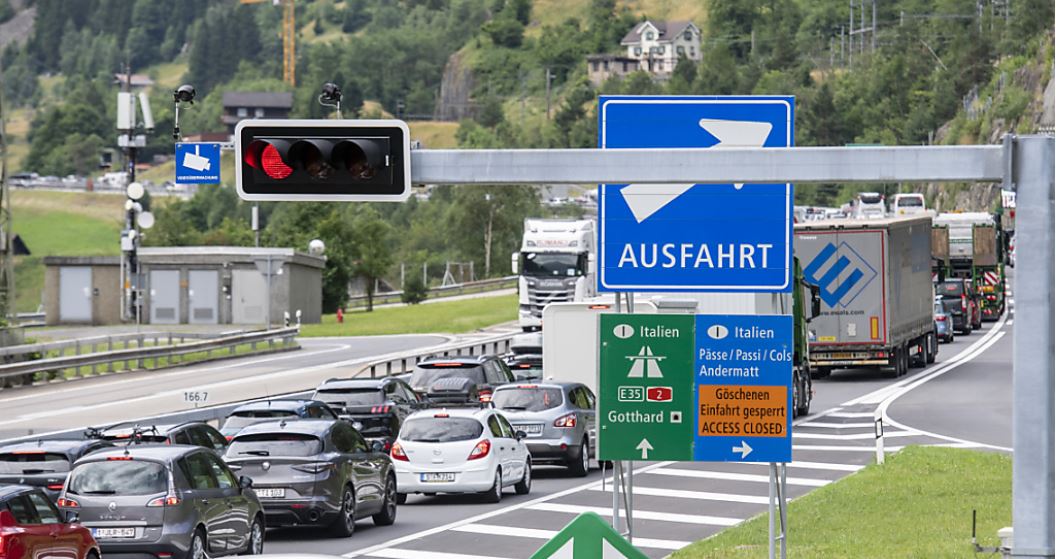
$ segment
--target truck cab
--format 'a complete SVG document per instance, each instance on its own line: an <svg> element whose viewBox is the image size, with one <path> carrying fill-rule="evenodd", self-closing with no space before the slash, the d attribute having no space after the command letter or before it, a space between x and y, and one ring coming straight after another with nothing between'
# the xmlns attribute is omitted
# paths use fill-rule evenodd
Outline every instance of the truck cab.
<svg viewBox="0 0 1056 559"><path fill-rule="evenodd" d="M593 220L558 220L526 219L521 251L512 255L512 271L519 276L518 286L519 298L519 324L524 331L541 330L543 309L549 304L582 301L596 296L595 267L595 229Z"/></svg>

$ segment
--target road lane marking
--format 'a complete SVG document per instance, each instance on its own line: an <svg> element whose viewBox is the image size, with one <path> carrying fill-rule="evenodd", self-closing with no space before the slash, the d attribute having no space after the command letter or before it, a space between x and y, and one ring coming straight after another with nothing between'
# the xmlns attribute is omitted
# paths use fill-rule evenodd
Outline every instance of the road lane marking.
<svg viewBox="0 0 1056 559"><path fill-rule="evenodd" d="M676 498L700 500L708 500L767 505L770 497L762 496L722 493L645 487L636 484L633 490L634 494L670 498ZM590 490L601 491L608 494L612 493L611 488L603 488L599 484ZM639 538L635 538L636 543Z"/></svg>
<svg viewBox="0 0 1056 559"><path fill-rule="evenodd" d="M505 559L503 558L488 556L472 555L461 553L452 553L402 549L387 548L371 553L371 557L395 559Z"/></svg>
<svg viewBox="0 0 1056 559"><path fill-rule="evenodd" d="M834 434L826 433L793 433L793 439L810 439L833 440L871 440L877 438L872 431L867 433ZM884 431L884 438L900 437L917 436L921 434L914 431Z"/></svg>
<svg viewBox="0 0 1056 559"><path fill-rule="evenodd" d="M634 509L632 517L636 520L653 520L669 522L729 527L740 523L745 519L705 515L696 515L650 511ZM547 502L529 506L528 509L550 512L565 513L577 515L586 512L593 512L601 516L612 516L612 509L608 507L599 507Z"/></svg>
<svg viewBox="0 0 1056 559"><path fill-rule="evenodd" d="M378 544L343 554L343 557L349 558L372 555L379 551L423 538L468 524L476 523L511 512L524 509L530 506L542 503L589 489L594 485L599 484L599 481L591 481L586 483L529 501L493 510L474 516L400 537L384 543ZM633 470L634 474L646 473L655 469L675 464L677 462L659 462Z"/></svg>
<svg viewBox="0 0 1056 559"><path fill-rule="evenodd" d="M798 425L802 427L829 428L833 429L854 428L867 428L871 429L875 426L873 422L841 423L834 423L818 421L809 421ZM873 414L866 414L871 416Z"/></svg>
<svg viewBox="0 0 1056 559"><path fill-rule="evenodd" d="M841 412L837 411L826 414L825 417L848 418L873 418L874 416L873 412Z"/></svg>
<svg viewBox="0 0 1056 559"><path fill-rule="evenodd" d="M786 463L786 467L794 469L806 469L835 471L854 472L860 470L862 466L833 463L805 461L795 461ZM761 468L765 468L769 466L765 463L741 462L727 462L723 465L738 466L747 466Z"/></svg>
<svg viewBox="0 0 1056 559"><path fill-rule="evenodd" d="M504 536L509 536L549 540L556 536L559 532L555 530L549 530L504 526L481 524L469 524L452 529L455 531L471 533ZM634 537L634 547L641 547L670 550L678 550L693 543L688 541L683 541ZM639 488L635 487L636 494Z"/></svg>
<svg viewBox="0 0 1056 559"><path fill-rule="evenodd" d="M1014 321L1015 320L1011 319L1006 322L1005 326L1009 326L1013 325Z"/></svg>
<svg viewBox="0 0 1056 559"><path fill-rule="evenodd" d="M875 447L871 446L846 446L824 445L797 445L793 444L793 450L812 451L830 451L841 452L845 451L852 452L875 452Z"/></svg>
<svg viewBox="0 0 1056 559"><path fill-rule="evenodd" d="M693 470L673 468L662 468L647 472L654 475L665 475L670 476L720 480L770 483L769 475L735 473L700 470ZM792 477L786 479L787 484L819 487L829 484L831 480Z"/></svg>

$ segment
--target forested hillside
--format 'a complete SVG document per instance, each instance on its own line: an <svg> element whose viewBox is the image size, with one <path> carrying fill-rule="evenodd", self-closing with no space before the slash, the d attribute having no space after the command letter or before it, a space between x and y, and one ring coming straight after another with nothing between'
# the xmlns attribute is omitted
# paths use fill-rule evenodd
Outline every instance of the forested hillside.
<svg viewBox="0 0 1056 559"><path fill-rule="evenodd" d="M596 99L599 94L795 94L797 145L898 144L991 142L998 130L1031 131L1053 64L1052 0L895 0L878 2L876 36L860 35L852 47L839 36L850 14L844 0L397 0L297 0L298 44L296 89L281 81L281 9L268 2L243 6L235 0L162 2L154 0L0 0L0 21L17 10L36 9L35 25L26 42L13 41L1 52L5 111L29 123L27 152L15 167L44 174L93 173L100 149L113 145L115 74L129 64L133 72L150 74L157 84L150 91L157 128L143 156L171 153L172 87L189 82L198 89L198 101L181 122L184 133L218 131L223 91L294 91L293 117L326 117L329 110L315 102L322 83L335 82L344 89L346 115L400 114L410 119L433 119L445 81L467 85L465 115L451 141L465 147L583 147L596 145ZM323 238L328 244L327 309L342 303L348 278L398 277L398 264L442 270L445 261L475 261L477 269L493 275L507 273L524 217L550 213L530 187L436 188L427 199L400 205L288 204L263 206L265 244L304 247L310 238ZM681 60L669 81L656 81L642 71L592 88L587 78L586 54L621 53L620 39L636 22L645 19L692 19L703 31L701 63ZM250 244L249 210L229 188L205 189L193 200L168 204L158 210L158 226L145 237L150 244ZM799 203L839 205L852 191L840 184L797 189ZM965 201L930 190L929 199L953 205Z"/></svg>

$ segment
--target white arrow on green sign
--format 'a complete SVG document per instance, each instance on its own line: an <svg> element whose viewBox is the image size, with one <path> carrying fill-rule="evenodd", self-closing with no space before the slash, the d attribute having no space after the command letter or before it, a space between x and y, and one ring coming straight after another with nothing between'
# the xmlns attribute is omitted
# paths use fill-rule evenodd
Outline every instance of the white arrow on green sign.
<svg viewBox="0 0 1056 559"><path fill-rule="evenodd" d="M629 543L604 520L597 513L587 512L579 515L533 555L530 559L648 559L648 557Z"/></svg>

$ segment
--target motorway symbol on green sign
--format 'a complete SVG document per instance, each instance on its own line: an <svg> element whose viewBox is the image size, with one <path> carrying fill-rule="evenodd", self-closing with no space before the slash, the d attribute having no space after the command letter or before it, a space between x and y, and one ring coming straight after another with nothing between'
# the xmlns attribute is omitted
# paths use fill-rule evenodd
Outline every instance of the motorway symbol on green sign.
<svg viewBox="0 0 1056 559"><path fill-rule="evenodd" d="M604 520L597 513L587 512L579 515L533 555L530 559L649 559L644 554L629 543Z"/></svg>
<svg viewBox="0 0 1056 559"><path fill-rule="evenodd" d="M695 364L694 316L688 315L630 315L600 314L599 399L599 457L604 460L692 460Z"/></svg>

